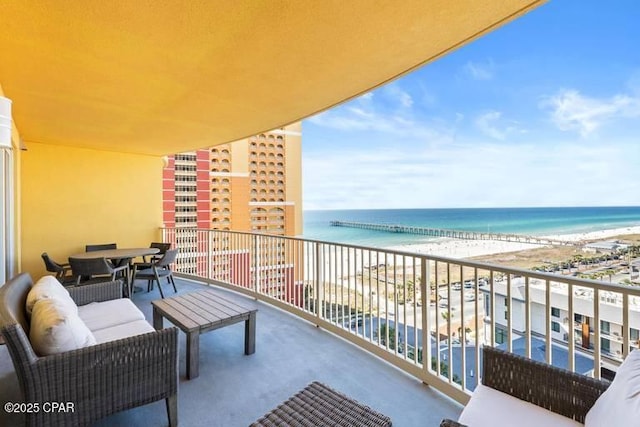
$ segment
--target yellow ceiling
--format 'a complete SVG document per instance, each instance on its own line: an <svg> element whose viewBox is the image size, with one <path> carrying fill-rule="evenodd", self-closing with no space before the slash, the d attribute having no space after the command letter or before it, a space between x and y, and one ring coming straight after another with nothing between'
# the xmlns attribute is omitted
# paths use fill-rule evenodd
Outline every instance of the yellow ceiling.
<svg viewBox="0 0 640 427"><path fill-rule="evenodd" d="M31 141L128 152L162 155L228 142L287 124L328 108L367 91L440 56L540 5L542 0L411 0L395 1L349 0L284 1L266 0L146 0L74 0L62 1L9 0L0 2L0 83L7 97L13 100L14 120L26 145Z"/></svg>

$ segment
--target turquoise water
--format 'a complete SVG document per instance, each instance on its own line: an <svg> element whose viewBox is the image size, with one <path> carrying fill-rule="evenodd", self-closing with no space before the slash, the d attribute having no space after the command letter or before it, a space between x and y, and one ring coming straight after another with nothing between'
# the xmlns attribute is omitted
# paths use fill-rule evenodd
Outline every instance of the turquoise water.
<svg viewBox="0 0 640 427"><path fill-rule="evenodd" d="M473 209L401 209L379 210L339 210L305 211L303 237L311 239L380 247L404 244L415 244L431 240L426 236L385 232L330 226L330 221L335 220L417 226L472 231L488 231L502 233L514 233L530 235L566 234L640 225L640 206L638 207L581 207L559 208L495 208Z"/></svg>

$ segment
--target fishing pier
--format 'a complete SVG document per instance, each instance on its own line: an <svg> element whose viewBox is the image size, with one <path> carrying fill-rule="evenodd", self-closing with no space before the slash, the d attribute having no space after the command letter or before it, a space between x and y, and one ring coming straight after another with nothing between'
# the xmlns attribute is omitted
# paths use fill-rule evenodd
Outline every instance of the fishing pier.
<svg viewBox="0 0 640 427"><path fill-rule="evenodd" d="M534 236L516 234L485 232L468 231L436 228L410 226L342 221L331 221L329 225L333 226L355 228L386 232L424 235L433 237L472 240L487 240L526 243L549 246L582 246L583 242L570 241Z"/></svg>

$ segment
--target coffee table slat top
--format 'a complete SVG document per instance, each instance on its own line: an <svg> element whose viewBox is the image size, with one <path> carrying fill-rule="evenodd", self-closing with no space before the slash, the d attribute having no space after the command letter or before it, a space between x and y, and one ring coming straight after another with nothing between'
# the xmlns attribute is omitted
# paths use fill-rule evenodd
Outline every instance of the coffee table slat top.
<svg viewBox="0 0 640 427"><path fill-rule="evenodd" d="M236 317L240 313L245 313L252 310L236 304L229 300L208 292L199 294L192 293L183 295L185 302L191 302L194 306L198 307L203 314L207 317L212 316L212 317L223 318Z"/></svg>
<svg viewBox="0 0 640 427"><path fill-rule="evenodd" d="M210 290L202 290L165 299L152 301L152 305L156 308L162 311L163 316L186 331L191 331L208 328L219 323L229 323L239 318L246 318L247 314L258 310L247 308Z"/></svg>

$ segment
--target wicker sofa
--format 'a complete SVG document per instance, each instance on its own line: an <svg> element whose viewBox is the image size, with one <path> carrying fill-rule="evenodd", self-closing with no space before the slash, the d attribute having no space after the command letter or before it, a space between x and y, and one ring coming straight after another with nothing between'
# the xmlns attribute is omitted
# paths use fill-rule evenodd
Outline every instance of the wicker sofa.
<svg viewBox="0 0 640 427"><path fill-rule="evenodd" d="M178 424L177 407L178 370L177 359L177 329L170 328L100 343L82 348L46 356L38 356L34 350L29 339L29 318L26 314L25 305L28 294L33 284L30 275L22 273L0 287L0 333L4 338L13 362L25 403L37 403L42 409L45 402L72 402L74 411L64 412L46 412L42 410L26 414L26 426L83 426L114 413L165 398L170 427ZM122 283L118 280L72 288L68 290L79 311L84 305L94 302L98 304L109 304L122 297Z"/></svg>
<svg viewBox="0 0 640 427"><path fill-rule="evenodd" d="M580 425L584 423L587 414L601 395L606 391L610 383L604 380L599 380L536 361L492 347L484 346L483 351L483 373L482 382L474 392L459 421L443 420L440 427L448 427L520 425ZM497 394L500 401L493 405L479 396L487 393ZM527 404L534 404L534 412L530 412L531 405Z"/></svg>

